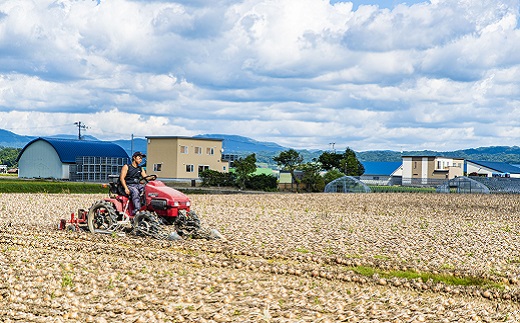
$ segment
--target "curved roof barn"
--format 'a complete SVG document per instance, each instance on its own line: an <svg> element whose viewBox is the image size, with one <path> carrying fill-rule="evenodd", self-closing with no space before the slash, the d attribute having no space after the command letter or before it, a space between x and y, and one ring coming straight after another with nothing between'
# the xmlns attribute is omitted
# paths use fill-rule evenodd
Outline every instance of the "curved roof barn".
<svg viewBox="0 0 520 323"><path fill-rule="evenodd" d="M111 142L78 140L39 137L28 143L20 152L17 158L19 165L19 177L34 178L46 178L69 179L69 166L76 163L76 158L86 156L100 157L123 158L127 159L128 155L122 147Z"/></svg>

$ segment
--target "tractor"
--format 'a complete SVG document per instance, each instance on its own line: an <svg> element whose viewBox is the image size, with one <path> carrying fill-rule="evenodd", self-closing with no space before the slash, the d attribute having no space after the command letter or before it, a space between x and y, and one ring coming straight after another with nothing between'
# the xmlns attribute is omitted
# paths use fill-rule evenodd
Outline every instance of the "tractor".
<svg viewBox="0 0 520 323"><path fill-rule="evenodd" d="M139 181L144 185L144 191L140 198L142 207L134 213L134 207L130 197L126 195L119 180L119 176L114 175L109 177L111 181L108 185L108 198L97 201L87 210L79 209L76 215L72 212L70 220L61 219L59 229L79 230L81 229L88 230L93 233L123 234L127 233L167 240L177 240L183 238L223 239L222 235L215 229L211 230L202 226L198 217L195 212L191 210L191 201L184 193L167 186L163 182L158 180L156 175L149 175Z"/></svg>

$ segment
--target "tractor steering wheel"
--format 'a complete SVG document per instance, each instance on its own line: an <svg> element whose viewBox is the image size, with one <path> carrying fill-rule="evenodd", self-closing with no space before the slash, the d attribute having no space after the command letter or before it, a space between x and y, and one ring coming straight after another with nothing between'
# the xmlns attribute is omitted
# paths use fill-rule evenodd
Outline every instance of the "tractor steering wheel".
<svg viewBox="0 0 520 323"><path fill-rule="evenodd" d="M143 184L149 183L147 182L153 181L157 179L157 175L153 174L152 175L148 175L142 178L141 181L145 183Z"/></svg>

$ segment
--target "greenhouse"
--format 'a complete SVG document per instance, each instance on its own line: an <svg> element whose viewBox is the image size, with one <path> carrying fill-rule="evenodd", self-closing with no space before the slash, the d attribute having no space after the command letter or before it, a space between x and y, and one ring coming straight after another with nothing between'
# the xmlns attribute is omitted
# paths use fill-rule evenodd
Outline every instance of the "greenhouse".
<svg viewBox="0 0 520 323"><path fill-rule="evenodd" d="M328 183L325 187L324 192L327 193L368 193L372 191L367 185L363 183L359 180L353 177L349 176L344 176Z"/></svg>
<svg viewBox="0 0 520 323"><path fill-rule="evenodd" d="M490 194L490 189L486 185L468 177L461 176L452 179L437 187L437 193L471 193Z"/></svg>

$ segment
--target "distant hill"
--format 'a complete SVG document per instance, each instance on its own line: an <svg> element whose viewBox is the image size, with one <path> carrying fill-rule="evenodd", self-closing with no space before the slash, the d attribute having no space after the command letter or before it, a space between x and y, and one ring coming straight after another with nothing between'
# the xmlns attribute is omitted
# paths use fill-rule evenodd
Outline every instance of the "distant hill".
<svg viewBox="0 0 520 323"><path fill-rule="evenodd" d="M403 155L415 156L420 155L431 156L435 155L439 156L465 158L471 160L492 161L505 162L513 164L520 164L520 147L516 146L491 146L444 152L426 150L420 151L406 151L402 152L387 150L380 150L356 152L357 156L360 161L380 161L395 162L400 161ZM228 154L235 154L240 157L244 157L255 152L258 162L263 163L273 164L272 158L280 152L291 149L272 142L262 142L246 137L236 135L214 134L201 134L193 137L204 138L211 138L222 139L224 152ZM22 148L37 136L26 136L16 134L7 130L0 129L0 147ZM135 138L132 140L119 140L111 141L121 146L129 155L136 151L146 152L147 148L146 139L140 138ZM317 158L324 152L321 150L298 150L305 159L305 161L312 161L313 158ZM76 139L77 135L65 134L60 134L46 137ZM85 135L84 140L99 140L89 135Z"/></svg>
<svg viewBox="0 0 520 323"><path fill-rule="evenodd" d="M208 138L223 139L223 148L225 153L237 153L241 154L246 153L271 152L278 152L283 151L289 149L272 142L262 142L246 137L235 135L211 134L200 134L193 137L200 138Z"/></svg>
<svg viewBox="0 0 520 323"><path fill-rule="evenodd" d="M37 137L29 136L18 135L12 132L6 130L0 129L0 146L3 147L20 148L24 147L27 143L36 138Z"/></svg>

